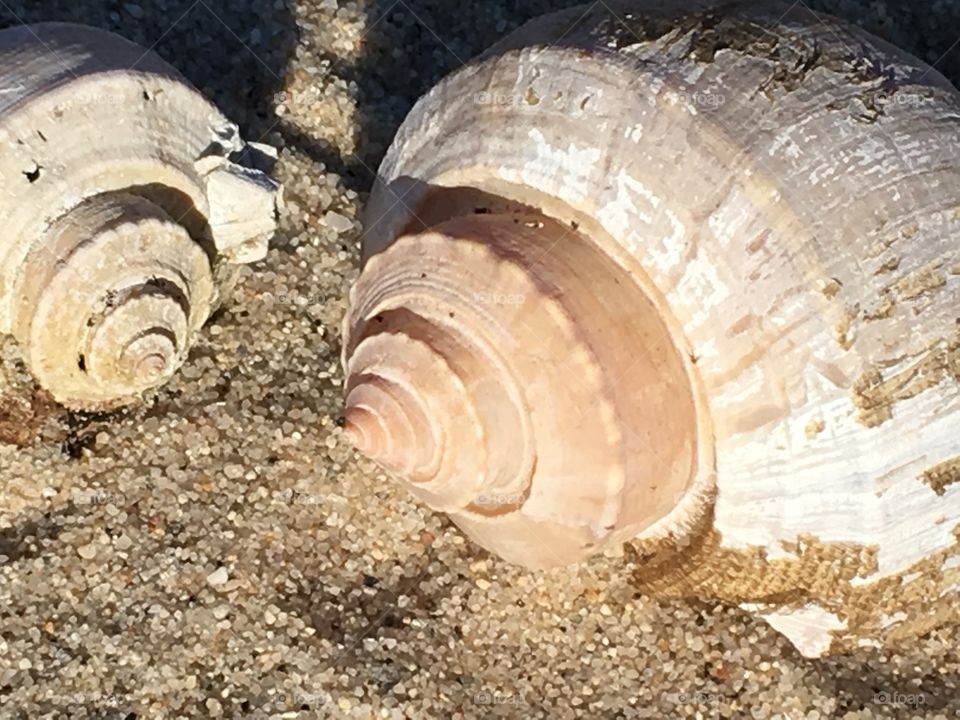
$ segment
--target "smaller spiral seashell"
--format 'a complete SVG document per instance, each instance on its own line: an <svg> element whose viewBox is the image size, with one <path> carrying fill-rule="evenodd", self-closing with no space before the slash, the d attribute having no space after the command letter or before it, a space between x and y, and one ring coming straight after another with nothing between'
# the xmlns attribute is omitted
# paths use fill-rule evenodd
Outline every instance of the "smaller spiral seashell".
<svg viewBox="0 0 960 720"><path fill-rule="evenodd" d="M0 31L0 219L6 235L0 242L0 332L13 334L36 381L65 406L93 411L126 405L169 379L185 359L193 339L216 305L232 265L262 259L275 228L279 186L250 164L260 150L241 141L234 125L156 55L106 31L55 22Z"/></svg>

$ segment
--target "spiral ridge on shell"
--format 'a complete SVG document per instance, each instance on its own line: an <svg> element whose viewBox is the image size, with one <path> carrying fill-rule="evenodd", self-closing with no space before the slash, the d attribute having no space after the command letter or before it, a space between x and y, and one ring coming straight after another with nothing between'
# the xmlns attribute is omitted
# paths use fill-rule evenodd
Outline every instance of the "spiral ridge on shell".
<svg viewBox="0 0 960 720"><path fill-rule="evenodd" d="M679 498L700 473L695 402L683 358L647 295L583 234L530 209L510 211L459 216L397 239L390 247L369 259L351 294L350 312L344 322L345 432L358 449L402 481L429 506L447 513L482 544L526 564L553 565L572 555L584 556L616 535L639 531L673 512Z"/></svg>

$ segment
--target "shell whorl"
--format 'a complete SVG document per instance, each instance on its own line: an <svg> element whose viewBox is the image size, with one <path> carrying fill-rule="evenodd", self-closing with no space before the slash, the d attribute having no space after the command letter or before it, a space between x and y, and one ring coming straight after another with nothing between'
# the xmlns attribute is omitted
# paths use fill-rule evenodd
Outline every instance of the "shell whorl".
<svg viewBox="0 0 960 720"><path fill-rule="evenodd" d="M462 216L398 239L389 249L371 258L351 296L351 310L345 322L346 432L360 450L402 479L430 506L449 513L476 540L504 556L527 565L550 566L585 556L610 538L637 533L671 514L690 487L704 478L697 445L702 432L689 370L652 299L585 235L532 210Z"/></svg>
<svg viewBox="0 0 960 720"><path fill-rule="evenodd" d="M0 218L6 233L0 245L0 331L15 335L34 378L62 404L80 409L107 409L126 404L169 379L184 359L194 336L216 306L229 264L261 259L275 227L278 186L261 173L236 161L250 149L238 136L236 127L164 62L151 53L108 32L70 24L43 24L0 31L0 142L5 147L0 159Z"/></svg>
<svg viewBox="0 0 960 720"><path fill-rule="evenodd" d="M181 225L148 199L124 193L108 193L88 199L52 225L43 245L35 248L26 261L15 292L16 306L14 333L38 382L68 403L108 403L117 396L144 391L167 380L182 362L190 337L204 321L215 290L208 257Z"/></svg>

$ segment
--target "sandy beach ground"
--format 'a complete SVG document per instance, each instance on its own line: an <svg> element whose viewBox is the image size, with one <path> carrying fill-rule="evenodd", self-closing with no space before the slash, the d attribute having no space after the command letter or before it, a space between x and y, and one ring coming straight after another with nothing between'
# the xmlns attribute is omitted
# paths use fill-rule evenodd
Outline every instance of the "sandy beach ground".
<svg viewBox="0 0 960 720"><path fill-rule="evenodd" d="M287 204L268 259L244 270L227 304L209 323L177 379L133 410L105 415L67 414L33 388L11 340L0 341L0 718L528 718L955 718L960 712L960 661L955 624L896 648L806 661L772 628L738 609L713 602L656 601L633 588L630 552L610 553L579 569L532 574L508 565L470 544L445 518L417 504L345 443L336 422L340 408L339 325L358 264L359 211L393 132L418 95L528 17L572 2L455 2L448 0L0 0L0 26L51 19L77 21L110 29L159 52L240 125L245 136L280 148L277 176L286 184ZM839 0L807 3L812 11L831 10L915 53L957 83L960 78L960 4L953 0L893 3Z"/></svg>

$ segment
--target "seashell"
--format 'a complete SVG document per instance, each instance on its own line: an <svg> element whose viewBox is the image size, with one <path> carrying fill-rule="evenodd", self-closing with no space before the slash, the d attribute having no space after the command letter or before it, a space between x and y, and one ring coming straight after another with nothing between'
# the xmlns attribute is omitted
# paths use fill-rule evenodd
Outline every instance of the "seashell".
<svg viewBox="0 0 960 720"><path fill-rule="evenodd" d="M277 184L248 164L260 150L241 141L236 127L157 55L106 31L70 24L50 23L0 30L0 221L6 233L0 244L0 332L14 335L37 382L65 406L90 410L122 406L169 379L183 361L195 335L216 306L231 265L263 259L276 224Z"/></svg>
<svg viewBox="0 0 960 720"><path fill-rule="evenodd" d="M638 587L661 596L719 598L759 613L808 656L901 640L955 618L960 577L960 248L960 94L927 65L850 25L783 4L740 1L710 10L705 3L633 2L579 7L535 20L422 97L400 128L365 211L363 266L344 324L345 432L358 448L491 552L531 568L571 564L624 540Z"/></svg>

